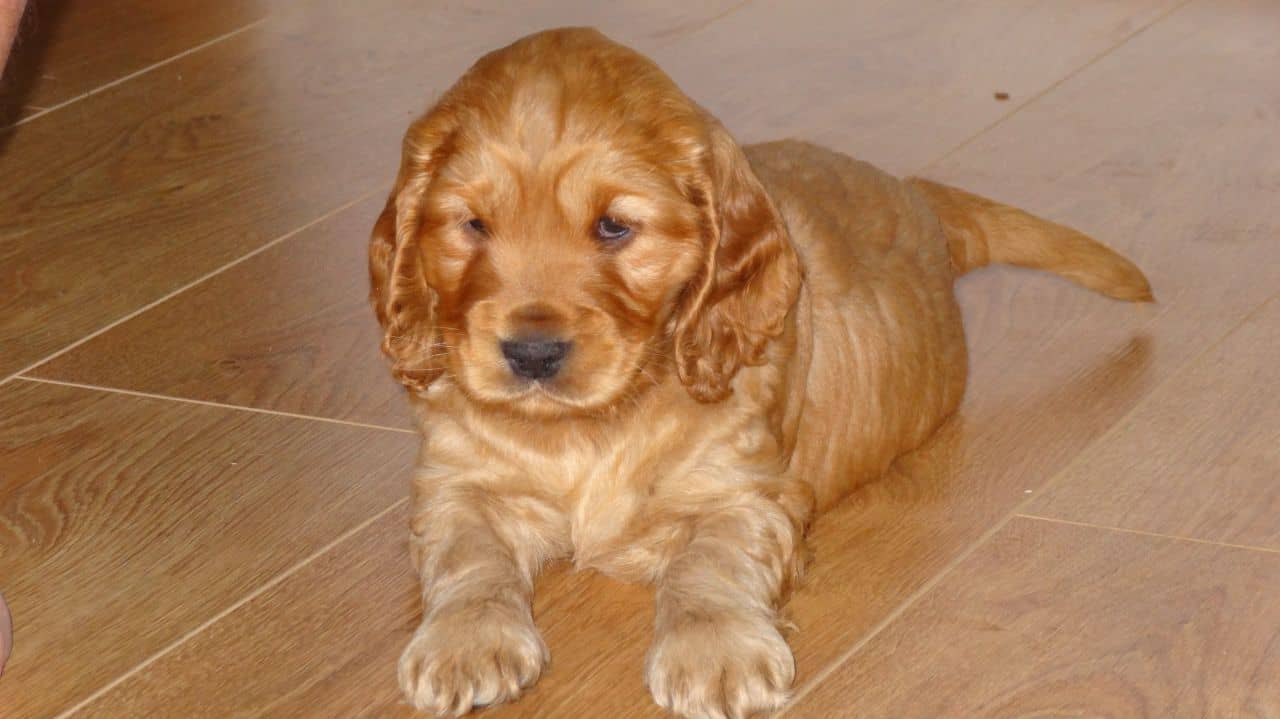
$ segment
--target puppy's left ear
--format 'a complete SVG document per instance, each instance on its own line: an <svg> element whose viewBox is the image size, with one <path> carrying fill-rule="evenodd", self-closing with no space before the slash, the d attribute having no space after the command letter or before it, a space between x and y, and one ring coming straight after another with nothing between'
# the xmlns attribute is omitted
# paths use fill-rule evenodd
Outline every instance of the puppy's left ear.
<svg viewBox="0 0 1280 719"><path fill-rule="evenodd" d="M687 290L675 327L675 354L678 374L692 396L702 402L720 401L731 394L730 382L742 366L763 365L768 342L782 334L787 316L797 299L801 282L799 262L779 212L753 172L741 148L717 120L710 119L709 147L705 157L705 178L692 192L694 202L703 205L708 254L702 271Z"/></svg>

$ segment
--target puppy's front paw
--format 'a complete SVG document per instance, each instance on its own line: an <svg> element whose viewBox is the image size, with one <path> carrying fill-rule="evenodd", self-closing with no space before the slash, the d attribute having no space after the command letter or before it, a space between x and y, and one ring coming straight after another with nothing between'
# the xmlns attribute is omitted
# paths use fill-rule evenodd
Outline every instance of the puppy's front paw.
<svg viewBox="0 0 1280 719"><path fill-rule="evenodd" d="M646 682L656 702L665 709L690 719L746 719L759 712L771 712L780 708L788 699L788 690L794 678L794 661L790 649L773 622L766 618L714 613L675 620L656 637L647 662Z"/></svg>
<svg viewBox="0 0 1280 719"><path fill-rule="evenodd" d="M399 683L408 700L419 710L432 711L439 716L461 716L476 707L512 701L525 689L535 683L549 658L549 653L539 633L530 620L482 608L477 612L454 612L424 621L402 655L399 665Z"/></svg>

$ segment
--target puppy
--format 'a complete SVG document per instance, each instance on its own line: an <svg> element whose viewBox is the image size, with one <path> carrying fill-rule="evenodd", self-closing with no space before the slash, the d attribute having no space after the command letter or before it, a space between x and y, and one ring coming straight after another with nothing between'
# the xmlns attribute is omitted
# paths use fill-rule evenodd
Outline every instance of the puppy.
<svg viewBox="0 0 1280 719"><path fill-rule="evenodd" d="M778 627L778 611L802 572L805 530L813 517L928 438L962 400L967 352L952 283L957 275L995 261L1052 271L1116 299L1150 300L1149 283L1132 263L1078 232L949 187L918 179L903 182L841 154L792 140L740 148L721 124L687 97L651 61L589 29L560 29L530 36L482 57L406 134L396 185L373 230L370 246L371 296L395 377L407 387L425 440L413 483L411 555L422 582L423 618L399 665L400 684L414 706L443 715L514 699L537 680L550 656L531 615L531 592L540 566L560 557L623 580L656 585L656 626L644 676L656 703L688 718L743 717L782 706L794 677L793 657Z"/></svg>

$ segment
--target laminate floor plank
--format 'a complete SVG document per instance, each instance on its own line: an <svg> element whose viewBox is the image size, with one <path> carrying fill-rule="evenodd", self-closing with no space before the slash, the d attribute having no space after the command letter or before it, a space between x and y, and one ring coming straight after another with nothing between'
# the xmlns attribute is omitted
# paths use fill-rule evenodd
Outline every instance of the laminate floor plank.
<svg viewBox="0 0 1280 719"><path fill-rule="evenodd" d="M272 18L271 25L250 32L243 43L276 33L338 45L333 57L367 42L375 49L337 80L306 76L318 90L353 85L376 67L414 80L408 83L378 77L379 88L332 100L340 108L414 83L440 91L478 54L531 29L564 24L593 24L651 54L690 94L716 112L745 140L799 133L902 171L938 156L1062 76L1155 19L1174 4L1161 1L1112 2L1086 6L1066 2L970 3L961 11L940 11L936 3L814 0L800 4L660 3L642 10L600 3L564 2L537 7L476 4L466 10L436 9L430 23L398 1L385 0L358 5L320 4L321 11ZM368 334L361 249L377 210L377 201L359 205L217 278L109 331L32 372L36 376L177 396L378 423L403 421L398 390L370 376L374 347L356 346ZM396 138L409 120L396 109L423 104L424 92L405 90L381 110L394 122L371 134L332 137L338 159L350 166L367 167L373 157L390 169L396 161ZM257 216L233 204L213 208L220 222L246 224ZM155 272L191 256L165 242ZM273 46L263 49L259 63L292 62L285 50ZM261 187L276 200L290 194L283 180ZM1001 104L988 92L993 86L1013 92L1014 101ZM987 44L993 25L1016 41ZM283 111L300 100L288 93L277 101ZM349 27L354 38L333 38L334 27ZM132 263L122 261L121 276L143 272ZM117 236L96 246L105 253L121 242ZM431 52L393 50L416 43ZM393 179L388 168L375 195ZM310 104L293 114L308 118ZM1028 61L1027 42L1038 48ZM50 287L62 275L50 272Z"/></svg>
<svg viewBox="0 0 1280 719"><path fill-rule="evenodd" d="M381 334L367 301L366 246L361 237L382 205L383 197L374 197L357 204L123 324L40 367L28 375L84 384L104 384L129 390L401 428L411 428L408 403L400 385L393 380L380 351Z"/></svg>
<svg viewBox="0 0 1280 719"><path fill-rule="evenodd" d="M42 119L0 131L0 176L18 179L0 187L0 379L18 371L370 193L386 191L394 176L400 138L409 121L483 52L508 41L539 18L518 7L507 23L487 24L483 12L459 5L379 0L359 4L318 0L288 4L261 24L73 104ZM618 10L614 21L634 35L664 29L718 12L718 7L669 4ZM568 6L544 12L545 20L567 20L575 15Z"/></svg>
<svg viewBox="0 0 1280 719"><path fill-rule="evenodd" d="M1280 401L1275 397L1280 378L1280 298L1275 298L1247 319L1220 344L1164 386L1107 437L1077 458L1052 488L1025 509L1028 514L1139 531L1280 550Z"/></svg>
<svg viewBox="0 0 1280 719"><path fill-rule="evenodd" d="M406 434L17 380L0 387L0 580L15 621L15 647L0 684L0 704L7 719L52 716L82 700L160 650L173 643L404 497L404 484L417 443Z"/></svg>
<svg viewBox="0 0 1280 719"><path fill-rule="evenodd" d="M422 19L386 1L361 9L284 15L208 49L272 39L257 60L270 68L277 44L331 42L348 53L362 42L377 47L352 67L333 65L329 76L285 73L339 108L349 108L343 122L296 143L300 156L329 143L335 175L365 177L378 193L389 182L394 139L412 115L401 93L405 74L438 91L481 51L545 20L599 25L650 54L746 141L785 134L803 134L902 172L947 154L928 174L1075 225L1131 255L1150 274L1160 303L1142 308L1109 302L1046 276L1001 268L976 273L958 283L973 358L969 394L960 414L929 445L899 462L889 477L864 488L816 524L812 540L817 561L788 610L799 630L791 637L799 665L798 689L815 691L786 715L822 717L828 706L810 704L848 673L861 683L862 652L846 657L980 539L1101 438L1103 447L1272 295L1280 279L1273 258L1280 213L1271 199L1280 135L1274 132L1280 89L1274 82L1280 12L1266 0L1172 3L1027 3L1001 15L992 4L810 4L787 16L769 6L665 6L645 17L609 15L615 6L557 5L555 10L487 6L438 15L426 37L416 33ZM340 228L359 230L360 203L119 326L33 373L48 377L344 419L390 421L381 415L395 389L370 388L370 397L339 385L366 380L356 345L364 290L335 278L364 264L336 247ZM136 673L84 709L91 716L409 716L395 687L394 664L417 619L416 590L405 559L403 518L390 513ZM553 654L551 669L524 700L484 716L660 717L640 682L652 618L650 591L554 569L539 584L536 616ZM1063 536L1006 540L1031 520L1015 520L995 540L1029 548L1014 570L1029 573L1058 547L1078 543L1098 555L1097 530L1046 528ZM1263 560L1223 560L1197 587L1221 586L1234 606L1243 589L1268 587ZM1161 567L1194 570L1238 549L1161 549ZM1173 542L1124 536L1101 564L1063 566L1064 576L1142 553L1143 542ZM274 282L301 299L269 302L273 288L253 286L290 271L289 257L312 271ZM1235 688L1213 674L1199 684L1223 697L1204 699L1203 707L1234 706ZM1163 678L1123 673L1123 681L1163 698L1151 682L1176 682L1183 654ZM1246 624L1275 629L1271 605L1241 603ZM1053 88L950 155L951 148L1007 114L1017 102ZM187 347L199 334L183 318L211 314L204 346ZM278 202L306 203L277 186L254 185ZM100 289L116 288L136 270L133 257ZM875 680L911 684L910 665ZM383 115L359 108L373 97L390 98ZM1269 660L1255 642L1241 650L1265 669ZM282 345L271 345L254 321L279 329ZM980 546L961 569L1007 544ZM1014 105L1002 105L987 93L1007 90ZM1124 590L1140 599L1141 576ZM320 337L335 337L331 347L314 351ZM219 363L243 373L219 377ZM1178 605L1198 623L1195 607Z"/></svg>
<svg viewBox="0 0 1280 719"><path fill-rule="evenodd" d="M891 717L931 719L938 717L1124 717L1128 719L1183 719L1280 716L1280 592L1280 555L1017 518L995 535L813 692L784 713L784 717Z"/></svg>
<svg viewBox="0 0 1280 719"><path fill-rule="evenodd" d="M1178 373L1270 298L1280 279L1274 256L1280 211L1263 197L1280 179L1276 164L1267 159L1280 152L1280 136L1273 132L1280 87L1267 81L1280 58L1280 8L1267 1L1188 4L935 167L931 175L1082 228L1133 257L1152 280L1158 303L1144 308L1116 305L1039 274L1004 268L972 274L958 284L973 359L968 395L956 423L931 447L899 463L895 475L866 489L819 523L813 536L818 558L811 585L791 603L802 631L795 641L802 682L821 673L988 531L1140 405L1158 387L1176 384Z"/></svg>
<svg viewBox="0 0 1280 719"><path fill-rule="evenodd" d="M213 3L200 0L113 0L98 2L73 2L69 0L43 0L29 3L21 30L0 83L0 127L66 103L104 86L262 20L269 12L269 3L258 0L222 0Z"/></svg>

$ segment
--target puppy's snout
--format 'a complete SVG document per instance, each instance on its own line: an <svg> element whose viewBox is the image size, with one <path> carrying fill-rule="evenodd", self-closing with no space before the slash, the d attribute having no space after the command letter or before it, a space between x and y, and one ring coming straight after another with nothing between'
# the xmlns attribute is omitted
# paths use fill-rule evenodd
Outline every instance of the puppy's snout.
<svg viewBox="0 0 1280 719"><path fill-rule="evenodd" d="M499 346L512 372L517 376L528 379L547 379L558 373L572 346L572 342L550 339L538 339L534 340L504 341Z"/></svg>

